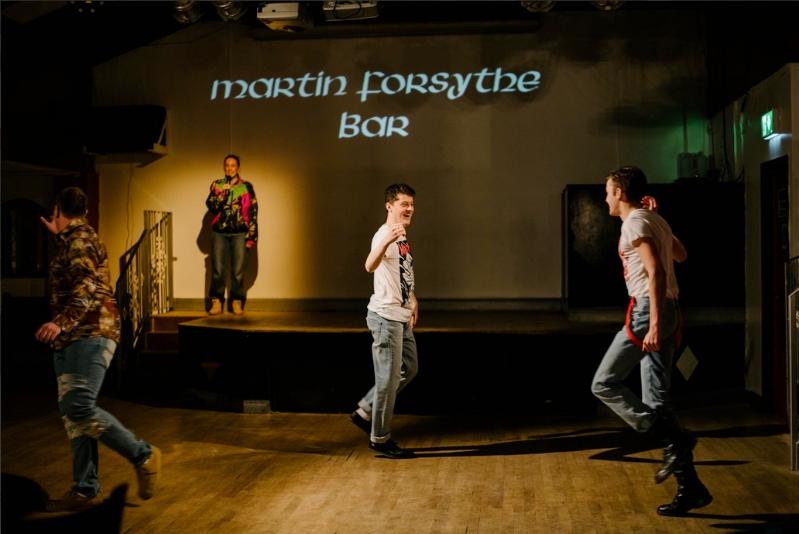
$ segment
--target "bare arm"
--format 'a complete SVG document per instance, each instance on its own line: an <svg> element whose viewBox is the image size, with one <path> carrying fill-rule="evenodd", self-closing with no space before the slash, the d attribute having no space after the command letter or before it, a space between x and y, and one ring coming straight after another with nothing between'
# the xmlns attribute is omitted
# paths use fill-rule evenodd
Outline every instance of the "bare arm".
<svg viewBox="0 0 799 534"><path fill-rule="evenodd" d="M390 231L386 235L385 240L373 249L370 252L365 262L365 268L367 272L372 273L377 269L381 262L389 245L395 242L400 237L405 234L405 230L403 224L395 224L390 227Z"/></svg>
<svg viewBox="0 0 799 534"><path fill-rule="evenodd" d="M650 238L644 237L633 242L636 251L639 255L647 272L650 307L649 329L643 340L643 352L651 352L659 350L660 346L659 321L661 308L665 299L666 289L666 274L661 264L656 247Z"/></svg>
<svg viewBox="0 0 799 534"><path fill-rule="evenodd" d="M417 299L414 291L410 295L410 300L412 308L412 313L410 323L410 328L413 329L418 321L419 313L419 308Z"/></svg>

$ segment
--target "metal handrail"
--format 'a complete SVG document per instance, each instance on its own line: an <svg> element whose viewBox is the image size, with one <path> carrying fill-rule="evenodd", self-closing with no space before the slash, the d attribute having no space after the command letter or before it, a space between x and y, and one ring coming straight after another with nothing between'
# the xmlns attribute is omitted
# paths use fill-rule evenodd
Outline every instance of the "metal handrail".
<svg viewBox="0 0 799 534"><path fill-rule="evenodd" d="M136 243L123 253L120 259L120 273L116 285L116 298L120 312L121 326L121 339L117 361L117 385L121 390L124 371L129 356L140 347L141 340L151 317L168 311L172 308L173 296L172 252L172 216L171 212L145 211L145 228Z"/></svg>

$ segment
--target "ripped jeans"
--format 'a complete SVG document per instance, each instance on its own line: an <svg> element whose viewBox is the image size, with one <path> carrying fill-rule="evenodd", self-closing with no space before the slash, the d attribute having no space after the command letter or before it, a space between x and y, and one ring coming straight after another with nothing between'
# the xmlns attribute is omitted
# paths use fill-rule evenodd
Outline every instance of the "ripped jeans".
<svg viewBox="0 0 799 534"><path fill-rule="evenodd" d="M115 341L102 337L92 337L72 343L54 354L54 366L58 387L58 405L71 446L73 459L73 489L89 495L95 495L99 490L98 470L99 462L97 442L99 441L125 458L137 467L146 461L151 453L150 444L138 439L111 414L97 407L96 402L107 369L116 348Z"/></svg>

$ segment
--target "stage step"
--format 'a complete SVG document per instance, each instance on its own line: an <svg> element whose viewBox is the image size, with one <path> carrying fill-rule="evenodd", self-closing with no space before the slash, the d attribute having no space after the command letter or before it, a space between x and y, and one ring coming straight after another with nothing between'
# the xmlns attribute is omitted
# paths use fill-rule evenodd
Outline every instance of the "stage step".
<svg viewBox="0 0 799 534"><path fill-rule="evenodd" d="M150 332L178 332L178 325L184 322L201 318L206 316L206 314L198 311L172 311L151 317L150 322Z"/></svg>
<svg viewBox="0 0 799 534"><path fill-rule="evenodd" d="M205 317L205 313L198 311L172 311L167 313L151 317L148 330L144 335L144 342L140 351L126 363L125 392L134 400L151 403L177 405L180 394L180 353L178 327L181 323Z"/></svg>
<svg viewBox="0 0 799 534"><path fill-rule="evenodd" d="M171 351L176 353L179 352L179 339L177 330L173 331L152 331L146 333L145 338L144 351Z"/></svg>

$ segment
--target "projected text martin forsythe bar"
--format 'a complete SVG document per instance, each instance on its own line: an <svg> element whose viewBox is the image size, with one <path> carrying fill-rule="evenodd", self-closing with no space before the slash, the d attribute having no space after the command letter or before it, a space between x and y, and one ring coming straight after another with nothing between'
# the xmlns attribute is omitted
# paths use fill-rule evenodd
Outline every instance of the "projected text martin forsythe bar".
<svg viewBox="0 0 799 534"><path fill-rule="evenodd" d="M362 73L359 89L355 91L361 104L376 96L443 94L450 100L457 100L471 90L479 94L502 93L530 93L540 87L541 73L535 69L518 73L504 70L500 67L492 69L486 67L476 72L459 73L439 72L433 74L421 73L387 73L369 70ZM321 71L315 74L306 73L298 77L260 77L253 80L213 80L211 87L210 101L220 100L316 98L348 95L348 77L343 75L328 75ZM407 116L376 116L363 118L360 114L345 111L341 114L338 132L338 139L347 139L355 137L408 137L410 120Z"/></svg>
<svg viewBox="0 0 799 534"><path fill-rule="evenodd" d="M356 92L360 98L360 102L365 102L373 95L445 94L449 100L455 100L464 96L470 88L480 94L499 93L529 93L539 88L542 74L534 69L520 73L505 71L499 67L494 69L484 68L476 72L459 73L439 72L434 74L420 73L386 73L379 71L365 71L362 76L360 87ZM260 77L250 81L241 79L233 80L214 80L211 85L210 100L285 98L312 98L348 95L348 78L343 75L330 76L321 71L315 74L307 73L297 77Z"/></svg>

